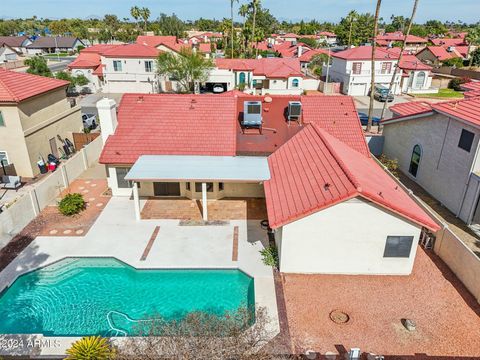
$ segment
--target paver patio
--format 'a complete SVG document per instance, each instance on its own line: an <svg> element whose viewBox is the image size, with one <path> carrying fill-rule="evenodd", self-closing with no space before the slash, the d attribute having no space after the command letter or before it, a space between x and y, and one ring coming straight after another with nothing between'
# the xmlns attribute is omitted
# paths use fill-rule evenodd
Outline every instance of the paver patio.
<svg viewBox="0 0 480 360"><path fill-rule="evenodd" d="M287 319L293 347L300 353L312 349L323 354L327 352L340 353L353 347L359 347L362 351L385 355L395 355L406 358L420 354L425 354L432 358L443 356L458 359L464 357L480 358L480 306L444 263L435 255L422 249L418 249L413 272L410 276L366 276L282 274ZM345 324L335 324L329 316L332 310L340 310L350 315L350 320ZM414 319L417 329L412 332L406 330L400 321L405 318Z"/></svg>

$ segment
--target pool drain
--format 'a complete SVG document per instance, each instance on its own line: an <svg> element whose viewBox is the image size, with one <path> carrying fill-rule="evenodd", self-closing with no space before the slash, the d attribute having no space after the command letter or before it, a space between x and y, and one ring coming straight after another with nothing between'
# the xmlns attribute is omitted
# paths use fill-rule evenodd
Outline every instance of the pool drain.
<svg viewBox="0 0 480 360"><path fill-rule="evenodd" d="M347 313L340 310L333 310L329 315L330 319L335 323L339 324L343 324L347 323L350 319L350 317Z"/></svg>

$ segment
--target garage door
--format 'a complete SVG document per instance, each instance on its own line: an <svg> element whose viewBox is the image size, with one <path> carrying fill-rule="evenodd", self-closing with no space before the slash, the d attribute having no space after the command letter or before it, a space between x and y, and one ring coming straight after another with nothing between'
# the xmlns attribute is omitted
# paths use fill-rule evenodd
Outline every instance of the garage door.
<svg viewBox="0 0 480 360"><path fill-rule="evenodd" d="M367 84L365 83L361 83L359 84L350 84L349 93L349 95L356 96L363 96L367 95Z"/></svg>

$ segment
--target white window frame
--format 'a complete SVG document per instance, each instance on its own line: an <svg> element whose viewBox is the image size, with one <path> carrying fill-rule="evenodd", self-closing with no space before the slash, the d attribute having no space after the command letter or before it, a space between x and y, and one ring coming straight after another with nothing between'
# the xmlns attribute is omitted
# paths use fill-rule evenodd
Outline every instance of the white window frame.
<svg viewBox="0 0 480 360"><path fill-rule="evenodd" d="M5 154L5 158L7 162L7 163L3 165L9 165L10 163L7 151L0 150L0 154L3 154L1 153Z"/></svg>
<svg viewBox="0 0 480 360"><path fill-rule="evenodd" d="M145 60L144 62L145 72L150 73L154 72L153 71L153 61L151 60ZM147 67L149 68L147 71ZM147 65L148 63L148 67Z"/></svg>
<svg viewBox="0 0 480 360"><path fill-rule="evenodd" d="M122 61L120 60L113 60L113 68L114 72L122 72L123 68ZM117 63L121 64L120 65L119 69L114 65Z"/></svg>
<svg viewBox="0 0 480 360"><path fill-rule="evenodd" d="M4 116L2 111L0 109L0 127L6 127L5 117Z"/></svg>

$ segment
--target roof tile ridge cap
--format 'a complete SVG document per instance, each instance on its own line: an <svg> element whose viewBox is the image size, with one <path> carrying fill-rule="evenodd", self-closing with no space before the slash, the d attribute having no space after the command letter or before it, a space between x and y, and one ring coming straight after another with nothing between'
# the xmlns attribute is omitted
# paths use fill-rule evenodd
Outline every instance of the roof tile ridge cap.
<svg viewBox="0 0 480 360"><path fill-rule="evenodd" d="M332 154L335 160L339 165L346 175L349 180L359 193L362 193L362 188L360 183L353 174L348 168L346 164L342 161L339 155L330 144L321 131L327 131L322 129L317 128L315 124L312 123L310 124L321 139L330 153Z"/></svg>
<svg viewBox="0 0 480 360"><path fill-rule="evenodd" d="M4 80L0 78L0 82L6 90L12 97L15 102L19 102L20 100L21 99L17 96L16 96L14 92L10 90L10 89L7 85ZM8 77L8 72L10 72L11 71L6 69L4 70Z"/></svg>

